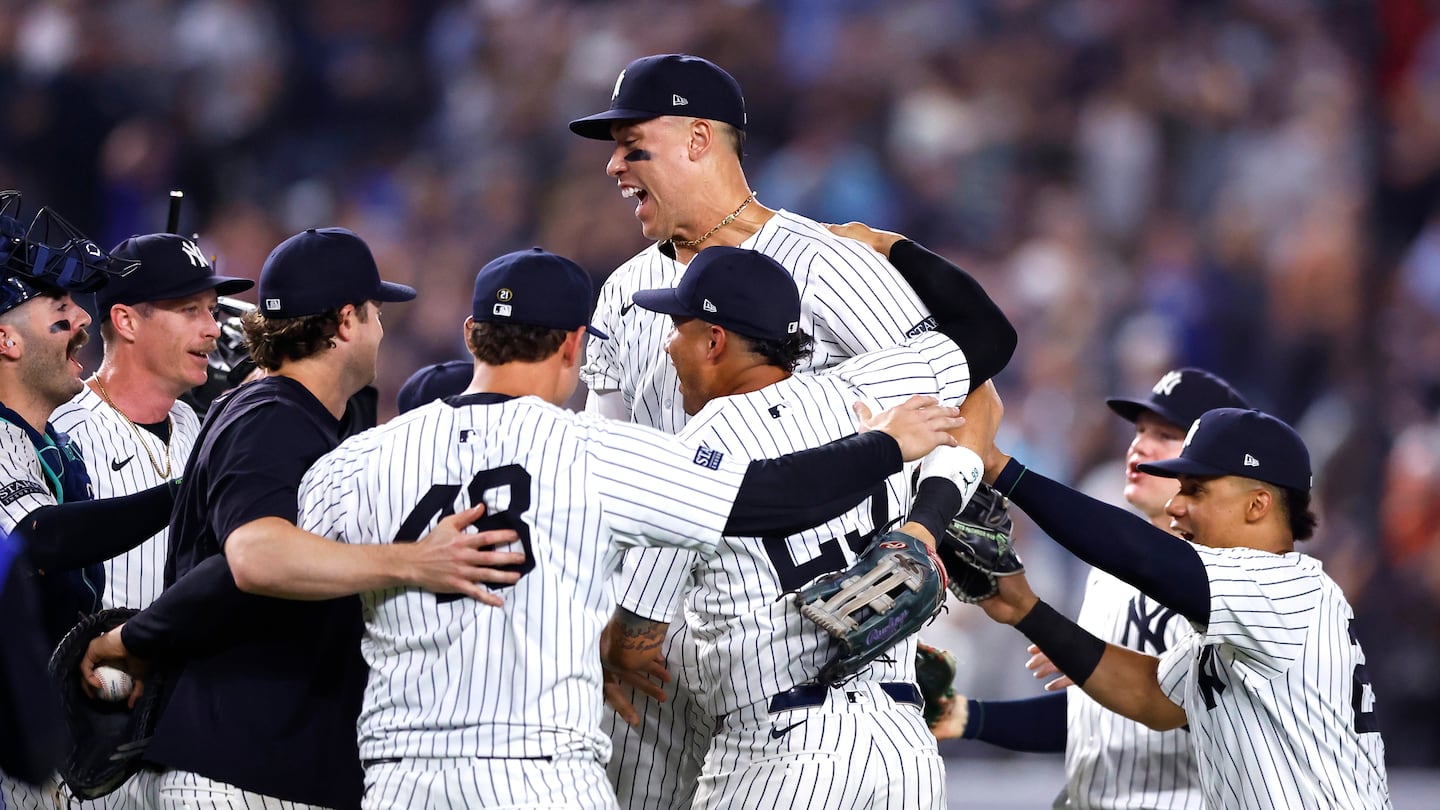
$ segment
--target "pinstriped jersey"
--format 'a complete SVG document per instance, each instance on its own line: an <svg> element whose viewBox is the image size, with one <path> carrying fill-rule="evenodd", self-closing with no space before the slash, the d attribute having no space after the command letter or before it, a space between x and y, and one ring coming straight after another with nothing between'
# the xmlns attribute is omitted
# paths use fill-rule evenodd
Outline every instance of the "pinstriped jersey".
<svg viewBox="0 0 1440 810"><path fill-rule="evenodd" d="M1214 549L1196 547L1210 581L1210 625L1165 654L1160 660L1159 682L1173 701L1185 708L1199 761L1202 786L1210 808L1390 808L1388 780L1363 651L1352 631L1353 612L1340 589L1323 571L1320 561L1296 552L1279 555L1246 548Z"/></svg>
<svg viewBox="0 0 1440 810"><path fill-rule="evenodd" d="M0 481L0 531L11 535L23 519L38 508L56 504L57 500L51 490L35 448L26 432L19 426L0 419L0 468L4 477Z"/></svg>
<svg viewBox="0 0 1440 810"><path fill-rule="evenodd" d="M821 370L862 352L892 346L934 327L933 318L887 259L859 242L836 236L815 221L781 210L739 246L771 256L794 275L802 305L800 327L815 338L815 354L800 370ZM620 391L633 420L675 434L686 422L679 392L678 378L662 347L671 325L670 317L635 306L631 297L639 290L677 286L686 266L662 253L657 242L618 268L603 285L592 323L612 337L609 341L591 342L581 379L594 391Z"/></svg>
<svg viewBox="0 0 1440 810"><path fill-rule="evenodd" d="M784 538L726 538L712 551L646 550L625 555L625 576L617 586L619 602L635 614L667 622L693 571L695 586L685 602L685 616L699 649L699 701L713 715L730 712L815 678L833 650L829 635L801 615L793 600L780 598L822 575L848 567L865 547L870 534L890 518L909 510L909 476L902 472L890 478L868 501L818 527ZM867 353L819 374L798 374L754 392L717 398L701 409L680 435L686 443L756 458L770 458L821 445L855 432L851 403L861 399L875 408L889 408L918 393L958 404L969 391L969 366L959 348L942 333L928 333L901 346ZM914 638L903 641L865 673L867 680L914 681Z"/></svg>
<svg viewBox="0 0 1440 810"><path fill-rule="evenodd" d="M152 465L151 458L162 465L167 453L166 443L150 431L132 426L87 384L76 397L56 410L51 420L56 429L67 434L85 455L96 498L109 498L132 494L157 486L166 481ZM164 569L169 548L167 527L135 548L105 562L106 588L103 598L103 606L143 609L156 599L163 589ZM178 401L169 410L170 436L168 447L171 479L181 477L199 431L199 420L190 407Z"/></svg>
<svg viewBox="0 0 1440 810"><path fill-rule="evenodd" d="M1056 806L1070 808L1153 808L1157 810L1198 810L1204 806L1190 732L1183 729L1159 732L1104 708L1078 688L1070 688L1066 696L1068 723L1066 752L1067 802ZM1158 657L1195 634L1188 620L1104 571L1092 567L1077 623L1103 640Z"/></svg>
<svg viewBox="0 0 1440 810"><path fill-rule="evenodd" d="M366 631L361 650L371 669L358 727L361 757L535 757L577 752L608 758L611 741L598 731L603 691L598 650L600 633L615 605L606 582L624 546L659 543L700 549L717 543L747 466L726 453L684 447L676 438L643 427L570 412L532 397L516 398L482 394L437 401L350 439L315 464L301 482L301 527L348 543L367 544L414 541L436 525L440 517L483 500L489 509L477 528L514 528L527 555L518 584L503 589L504 608L412 588L376 591L362 596Z"/></svg>

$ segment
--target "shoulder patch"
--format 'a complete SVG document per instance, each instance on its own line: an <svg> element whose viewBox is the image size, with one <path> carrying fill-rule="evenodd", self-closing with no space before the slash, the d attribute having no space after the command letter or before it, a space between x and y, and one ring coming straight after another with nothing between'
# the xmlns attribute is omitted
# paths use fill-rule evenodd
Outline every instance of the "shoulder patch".
<svg viewBox="0 0 1440 810"><path fill-rule="evenodd" d="M696 450L693 462L697 465L713 470L718 470L724 456L723 452L710 449L702 446Z"/></svg>
<svg viewBox="0 0 1440 810"><path fill-rule="evenodd" d="M913 338L921 334L934 330L938 325L934 316L928 316L910 328L906 333L906 337Z"/></svg>
<svg viewBox="0 0 1440 810"><path fill-rule="evenodd" d="M0 504L8 505L13 503L28 494L45 494L48 490L33 481L14 481L0 488Z"/></svg>

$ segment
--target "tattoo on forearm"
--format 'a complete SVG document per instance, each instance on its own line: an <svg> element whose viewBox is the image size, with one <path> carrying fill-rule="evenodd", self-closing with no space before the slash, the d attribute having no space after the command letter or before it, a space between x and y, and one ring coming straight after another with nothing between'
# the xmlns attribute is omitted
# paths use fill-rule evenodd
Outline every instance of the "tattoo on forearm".
<svg viewBox="0 0 1440 810"><path fill-rule="evenodd" d="M663 642L668 624L643 618L623 608L617 608L617 615L619 635L617 640L619 648L625 651L647 651L658 650Z"/></svg>

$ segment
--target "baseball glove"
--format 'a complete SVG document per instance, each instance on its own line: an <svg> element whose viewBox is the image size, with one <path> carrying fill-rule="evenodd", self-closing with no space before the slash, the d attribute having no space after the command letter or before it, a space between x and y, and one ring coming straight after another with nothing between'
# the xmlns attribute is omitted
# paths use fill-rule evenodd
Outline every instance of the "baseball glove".
<svg viewBox="0 0 1440 810"><path fill-rule="evenodd" d="M944 599L945 577L940 564L921 541L905 533L894 531L881 535L849 569L824 576L799 592L800 613L827 631L838 643L839 649L821 670L818 681L832 685L845 682L898 642L918 630L938 612Z"/></svg>
<svg viewBox="0 0 1440 810"><path fill-rule="evenodd" d="M940 701L947 698L955 698L956 694L953 685L957 669L956 659L951 653L919 641L915 660L916 680L924 701L924 717L928 726L933 726L943 713L943 708Z"/></svg>
<svg viewBox="0 0 1440 810"><path fill-rule="evenodd" d="M60 695L72 745L58 770L71 792L79 799L94 799L114 791L141 767L140 758L154 728L160 687L153 677L146 681L144 692L132 711L124 702L105 702L88 696L83 687L80 666L91 640L122 624L139 611L114 607L86 616L67 633L55 650L49 662L49 674Z"/></svg>
<svg viewBox="0 0 1440 810"><path fill-rule="evenodd" d="M998 578L1023 572L1024 568L1011 543L1012 523L1005 498L994 488L982 483L966 507L949 525L946 533L938 543L939 556L949 576L949 589L959 599L968 603L975 603L994 596L998 591Z"/></svg>

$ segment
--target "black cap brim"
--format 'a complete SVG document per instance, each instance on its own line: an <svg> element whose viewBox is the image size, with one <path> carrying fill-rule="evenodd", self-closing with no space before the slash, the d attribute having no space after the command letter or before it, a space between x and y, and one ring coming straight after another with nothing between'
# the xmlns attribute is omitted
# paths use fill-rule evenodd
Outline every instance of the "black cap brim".
<svg viewBox="0 0 1440 810"><path fill-rule="evenodd" d="M1177 478L1181 476L1190 476L1202 478L1211 478L1227 476L1233 473L1182 456L1175 458L1154 462L1141 463L1135 468L1140 472L1164 478Z"/></svg>
<svg viewBox="0 0 1440 810"><path fill-rule="evenodd" d="M1185 428L1189 428L1189 423L1185 421L1176 414L1170 412L1150 401L1125 398L1111 398L1106 400L1106 405L1115 413L1131 423L1135 423L1141 414L1147 412L1153 413L1172 424Z"/></svg>
<svg viewBox="0 0 1440 810"><path fill-rule="evenodd" d="M632 295L632 302L644 309L672 316L693 317L699 317L690 311L679 298L677 288L662 288L638 291Z"/></svg>
<svg viewBox="0 0 1440 810"><path fill-rule="evenodd" d="M640 121L659 117L654 112L629 109L611 109L606 111L571 121L568 126L573 133L586 138L598 140L612 140L611 127L616 121Z"/></svg>
<svg viewBox="0 0 1440 810"><path fill-rule="evenodd" d="M405 285L381 280L379 290L370 299L382 302L404 302L412 300L416 297L417 293L415 289Z"/></svg>

